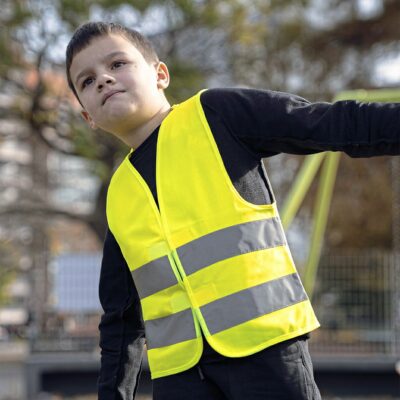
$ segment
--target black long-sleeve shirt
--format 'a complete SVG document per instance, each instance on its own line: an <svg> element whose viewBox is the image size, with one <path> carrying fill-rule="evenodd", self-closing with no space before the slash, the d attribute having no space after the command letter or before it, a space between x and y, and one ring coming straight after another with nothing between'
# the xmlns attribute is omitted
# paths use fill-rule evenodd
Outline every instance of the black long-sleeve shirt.
<svg viewBox="0 0 400 400"><path fill-rule="evenodd" d="M212 89L201 93L201 102L224 163L232 183L243 198L255 204L264 204L273 202L273 195L261 159L281 153L308 154L324 151L342 151L353 157L367 157L379 155L400 155L400 104L360 103L353 101L343 101L335 103L311 103L300 97L286 93L245 89ZM105 239L99 290L100 299L104 312L100 325L101 367L98 385L99 400L133 399L139 375L144 343L144 326L141 315L139 298L130 272L112 232L108 231ZM131 154L131 162L147 183L156 201L157 197L155 173L158 128ZM205 343L202 357L213 359L224 358Z"/></svg>

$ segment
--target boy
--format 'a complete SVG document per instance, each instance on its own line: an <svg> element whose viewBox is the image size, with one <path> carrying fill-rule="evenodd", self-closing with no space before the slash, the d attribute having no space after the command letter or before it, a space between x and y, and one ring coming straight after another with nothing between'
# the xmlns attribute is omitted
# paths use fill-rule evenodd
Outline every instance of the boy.
<svg viewBox="0 0 400 400"><path fill-rule="evenodd" d="M343 151L354 157L399 154L400 105L360 104L353 101L311 104L302 98L284 93L244 89L214 89L202 92L172 109L164 94L169 82L168 68L158 58L148 41L136 32L116 24L87 22L76 31L67 48L67 74L69 85L83 107L82 115L92 129L99 127L115 135L133 149L115 172L110 184L107 202L107 216L109 227L105 241L99 292L104 312L100 325L102 355L99 382L99 399L133 399L137 387L145 335L155 400L184 399L321 399L315 384L307 345L308 333L319 326L297 274L282 230L273 195L261 159L280 153L307 154L323 151Z"/></svg>

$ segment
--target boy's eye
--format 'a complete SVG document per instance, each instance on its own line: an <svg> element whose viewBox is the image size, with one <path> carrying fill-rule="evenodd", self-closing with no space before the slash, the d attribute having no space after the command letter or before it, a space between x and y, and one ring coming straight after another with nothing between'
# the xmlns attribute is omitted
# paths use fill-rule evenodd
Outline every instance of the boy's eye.
<svg viewBox="0 0 400 400"><path fill-rule="evenodd" d="M89 78L91 77L87 78L82 82L82 89L86 87L86 86L91 84L93 82L93 78Z"/></svg>
<svg viewBox="0 0 400 400"><path fill-rule="evenodd" d="M125 64L125 62L121 61L116 61L112 63L112 68L118 68Z"/></svg>

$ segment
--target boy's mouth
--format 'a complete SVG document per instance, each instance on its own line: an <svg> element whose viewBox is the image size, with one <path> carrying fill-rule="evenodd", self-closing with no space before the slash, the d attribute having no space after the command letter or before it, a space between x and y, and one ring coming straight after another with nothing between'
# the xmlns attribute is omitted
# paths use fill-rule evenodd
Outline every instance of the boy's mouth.
<svg viewBox="0 0 400 400"><path fill-rule="evenodd" d="M115 94L119 93L123 93L125 91L121 90L113 90L111 91L110 91L104 94L102 101L102 105L104 105L107 100L112 96Z"/></svg>

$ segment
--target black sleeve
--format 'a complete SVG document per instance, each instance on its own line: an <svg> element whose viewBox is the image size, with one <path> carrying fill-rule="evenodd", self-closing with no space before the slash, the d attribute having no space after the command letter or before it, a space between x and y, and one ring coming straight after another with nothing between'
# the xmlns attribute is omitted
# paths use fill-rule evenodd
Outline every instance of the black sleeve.
<svg viewBox="0 0 400 400"><path fill-rule="evenodd" d="M215 110L233 135L258 157L268 157L279 153L308 154L324 151L342 151L353 157L366 157L380 155L400 155L400 103L362 103L355 101L341 101L334 103L312 103L298 96L286 93L265 90L243 89L211 89L201 94L202 104Z"/></svg>
<svg viewBox="0 0 400 400"><path fill-rule="evenodd" d="M135 395L140 373L144 344L144 328L139 299L131 274L117 242L111 232L108 230L104 245L99 288L100 301L104 311L99 327L100 333L101 362L100 373L98 381L98 400L132 400Z"/></svg>

